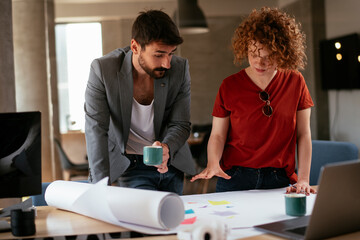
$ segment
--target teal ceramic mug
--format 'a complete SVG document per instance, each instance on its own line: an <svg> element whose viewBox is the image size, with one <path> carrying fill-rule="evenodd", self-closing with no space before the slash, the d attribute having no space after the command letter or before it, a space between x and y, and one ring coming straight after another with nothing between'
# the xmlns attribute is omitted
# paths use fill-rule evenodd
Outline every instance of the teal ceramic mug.
<svg viewBox="0 0 360 240"><path fill-rule="evenodd" d="M289 194L285 194L285 204L286 214L290 216L304 216L306 213L306 195L304 194L291 193Z"/></svg>
<svg viewBox="0 0 360 240"><path fill-rule="evenodd" d="M143 163L146 165L154 166L155 165L159 165L162 163L163 155L163 150L161 146L145 146L143 149Z"/></svg>

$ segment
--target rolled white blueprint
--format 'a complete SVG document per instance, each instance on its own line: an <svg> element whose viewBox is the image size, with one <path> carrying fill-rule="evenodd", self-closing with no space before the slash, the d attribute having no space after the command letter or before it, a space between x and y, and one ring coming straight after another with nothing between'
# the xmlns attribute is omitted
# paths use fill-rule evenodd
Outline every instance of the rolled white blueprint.
<svg viewBox="0 0 360 240"><path fill-rule="evenodd" d="M107 186L108 178L104 179L95 184L59 180L52 182L48 187L45 193L45 199L48 205L61 209L71 211L136 231L151 234L165 233L173 228L177 227L184 219L184 206L183 202L179 196L173 193L111 186Z"/></svg>

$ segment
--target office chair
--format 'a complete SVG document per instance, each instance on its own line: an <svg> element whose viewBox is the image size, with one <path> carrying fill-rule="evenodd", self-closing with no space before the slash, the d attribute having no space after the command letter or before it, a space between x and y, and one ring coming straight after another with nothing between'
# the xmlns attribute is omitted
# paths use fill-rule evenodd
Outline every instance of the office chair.
<svg viewBox="0 0 360 240"><path fill-rule="evenodd" d="M72 162L70 160L62 147L62 146L59 140L55 138L54 140L55 142L57 151L60 157L61 165L62 165L63 173L64 180L65 180L69 181L72 177L77 176L88 176L88 167L89 169L88 163L80 164L75 164Z"/></svg>
<svg viewBox="0 0 360 240"><path fill-rule="evenodd" d="M319 140L312 140L312 158L310 174L310 185L317 185L318 183L320 172L322 166L328 163L338 162L350 160L358 159L359 150L355 144L348 142L333 141Z"/></svg>
<svg viewBox="0 0 360 240"><path fill-rule="evenodd" d="M50 182L43 182L42 185L42 194L30 196L32 199L34 207L35 206L47 206L47 204L44 198L44 195L47 188L50 184Z"/></svg>

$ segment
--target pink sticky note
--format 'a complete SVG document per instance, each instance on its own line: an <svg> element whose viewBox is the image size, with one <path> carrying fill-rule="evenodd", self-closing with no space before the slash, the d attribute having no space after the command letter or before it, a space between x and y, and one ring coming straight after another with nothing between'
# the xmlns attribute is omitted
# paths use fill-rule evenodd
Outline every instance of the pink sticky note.
<svg viewBox="0 0 360 240"><path fill-rule="evenodd" d="M181 224L193 224L196 220L196 215L195 217L189 218L184 220Z"/></svg>

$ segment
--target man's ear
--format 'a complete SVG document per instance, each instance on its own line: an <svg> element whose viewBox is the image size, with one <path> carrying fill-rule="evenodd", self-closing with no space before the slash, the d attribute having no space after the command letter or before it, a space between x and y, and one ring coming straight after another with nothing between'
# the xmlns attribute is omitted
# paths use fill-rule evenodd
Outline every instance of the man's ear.
<svg viewBox="0 0 360 240"><path fill-rule="evenodd" d="M131 50L132 50L134 54L136 54L140 53L141 48L140 43L139 45L135 39L132 39L131 42L131 46L130 44Z"/></svg>

